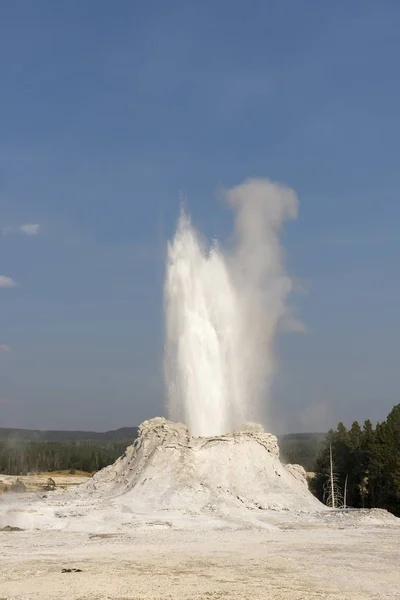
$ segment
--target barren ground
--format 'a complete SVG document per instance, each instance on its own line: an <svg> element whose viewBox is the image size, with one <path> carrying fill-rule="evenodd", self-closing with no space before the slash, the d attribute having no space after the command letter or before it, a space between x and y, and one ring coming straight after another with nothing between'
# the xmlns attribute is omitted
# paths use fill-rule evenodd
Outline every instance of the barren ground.
<svg viewBox="0 0 400 600"><path fill-rule="evenodd" d="M232 523L204 515L180 518L175 515L160 514L158 519L142 514L138 520L124 522L114 506L93 509L92 519L95 526L88 530L89 507L71 519L60 519L64 530L55 530L38 523L38 529L0 532L0 599L78 600L211 599L276 599L284 600L319 599L348 600L400 598L400 530L397 520L379 511L311 515L265 511L253 524L237 519ZM13 513L36 513L35 505L24 507L20 497ZM106 514L110 515L106 528L98 526ZM62 573L62 569L81 569L82 572Z"/></svg>
<svg viewBox="0 0 400 600"><path fill-rule="evenodd" d="M48 483L49 478L53 479L57 487L64 489L73 486L78 485L86 481L91 474L79 471L72 474L67 471L56 471L54 472L44 472L19 476L0 474L0 493L3 493L5 489L10 488L19 481L21 481L25 487L27 492L32 492L41 491L45 489Z"/></svg>
<svg viewBox="0 0 400 600"><path fill-rule="evenodd" d="M252 600L343 600L400 599L400 520L383 511L329 510L310 496L303 476L297 469L281 466L274 438L257 431L229 437L190 440L182 426L157 419L142 424L143 434L120 460L81 485L62 489L61 478L56 490L31 494L7 493L0 495L0 600L209 600L213 599Z"/></svg>

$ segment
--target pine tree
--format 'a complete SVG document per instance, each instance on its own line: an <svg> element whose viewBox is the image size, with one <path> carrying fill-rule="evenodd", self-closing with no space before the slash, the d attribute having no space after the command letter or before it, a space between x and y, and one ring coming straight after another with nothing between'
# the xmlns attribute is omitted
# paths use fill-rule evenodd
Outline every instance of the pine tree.
<svg viewBox="0 0 400 600"><path fill-rule="evenodd" d="M361 501L360 486L363 478L362 457L361 445L362 441L362 431L359 424L356 420L352 425L349 431L349 454L350 462L348 474L348 490L347 497L349 506L357 507L361 506Z"/></svg>

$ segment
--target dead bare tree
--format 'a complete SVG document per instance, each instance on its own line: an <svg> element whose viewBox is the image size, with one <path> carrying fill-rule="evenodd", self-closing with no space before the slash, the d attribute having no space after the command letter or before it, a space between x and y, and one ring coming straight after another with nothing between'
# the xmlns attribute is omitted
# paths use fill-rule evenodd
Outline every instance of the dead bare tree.
<svg viewBox="0 0 400 600"><path fill-rule="evenodd" d="M332 450L332 446L330 443L330 468L329 477L325 483L323 487L323 500L326 505L335 508L339 508L345 506L345 503L343 499L343 495L339 485L338 479L338 475L334 471L334 464Z"/></svg>
<svg viewBox="0 0 400 600"><path fill-rule="evenodd" d="M344 486L343 503L343 508L347 508L347 496L348 478L348 474L346 474L345 482Z"/></svg>

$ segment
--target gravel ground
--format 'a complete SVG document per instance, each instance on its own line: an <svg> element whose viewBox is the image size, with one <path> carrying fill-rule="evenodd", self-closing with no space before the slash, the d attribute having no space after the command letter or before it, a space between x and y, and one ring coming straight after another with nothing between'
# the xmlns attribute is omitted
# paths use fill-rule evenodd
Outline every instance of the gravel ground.
<svg viewBox="0 0 400 600"><path fill-rule="evenodd" d="M204 515L188 529L180 529L166 520L144 520L135 530L100 533L46 530L0 532L0 598L11 599L69 600L98 599L138 600L151 599L276 599L292 600L321 598L338 600L400 598L400 531L398 521L378 511L368 513L330 514L326 516L273 513L263 515L264 527L245 525L227 528L209 527ZM81 569L81 572L62 572L62 569Z"/></svg>

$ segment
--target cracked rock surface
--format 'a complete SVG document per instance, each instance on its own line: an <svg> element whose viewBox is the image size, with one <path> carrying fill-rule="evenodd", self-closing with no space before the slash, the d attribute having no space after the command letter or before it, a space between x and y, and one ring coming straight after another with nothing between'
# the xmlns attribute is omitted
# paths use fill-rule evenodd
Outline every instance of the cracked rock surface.
<svg viewBox="0 0 400 600"><path fill-rule="evenodd" d="M114 464L96 474L81 490L95 496L120 497L124 504L134 507L137 501L158 510L225 511L238 509L321 510L322 506L308 490L304 469L297 465L283 466L279 459L279 450L276 437L269 433L265 433L260 425L250 424L231 434L211 437L190 437L187 426L158 417L144 422L140 427L138 438Z"/></svg>

